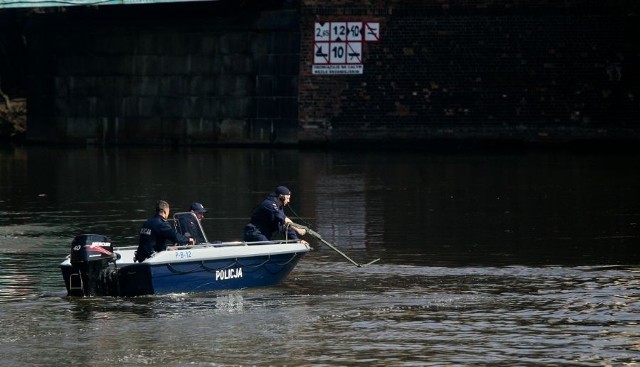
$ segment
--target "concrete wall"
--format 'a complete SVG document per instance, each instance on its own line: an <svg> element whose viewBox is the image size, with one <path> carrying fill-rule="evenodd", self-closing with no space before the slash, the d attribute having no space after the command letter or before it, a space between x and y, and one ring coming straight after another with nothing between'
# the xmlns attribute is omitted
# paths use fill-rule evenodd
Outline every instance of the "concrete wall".
<svg viewBox="0 0 640 367"><path fill-rule="evenodd" d="M570 141L586 139L637 139L640 135L638 114L640 110L640 22L637 1L538 1L478 0L456 1L393 0L379 1L357 0L304 0L301 12L300 139L309 142L346 142L366 140L385 141L443 140ZM312 75L314 23L337 21L379 22L381 26L380 42L363 43L363 75Z"/></svg>
<svg viewBox="0 0 640 367"><path fill-rule="evenodd" d="M106 6L90 8L66 8L63 12L34 15L29 28L30 69L29 82L29 140L52 142L159 143L194 144L209 143L297 143L297 90L299 41L297 12L274 2L257 3L223 1L185 4L130 6Z"/></svg>

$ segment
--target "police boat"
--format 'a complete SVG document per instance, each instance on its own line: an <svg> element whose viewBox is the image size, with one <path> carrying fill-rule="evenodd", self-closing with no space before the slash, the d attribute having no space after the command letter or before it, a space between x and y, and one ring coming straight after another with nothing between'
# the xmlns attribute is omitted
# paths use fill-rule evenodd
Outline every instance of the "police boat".
<svg viewBox="0 0 640 367"><path fill-rule="evenodd" d="M306 242L299 240L279 240L256 242L233 241L229 242L209 242L199 222L192 212L174 214L174 225L177 231L186 235L186 231L197 240L194 246L179 246L157 253L140 263L134 261L136 246L115 247L106 236L98 234L84 234L76 236L72 241L70 254L60 265L68 295L81 297L94 296L135 296L157 294L192 292L200 292L270 286L282 283L298 262L311 248Z"/></svg>

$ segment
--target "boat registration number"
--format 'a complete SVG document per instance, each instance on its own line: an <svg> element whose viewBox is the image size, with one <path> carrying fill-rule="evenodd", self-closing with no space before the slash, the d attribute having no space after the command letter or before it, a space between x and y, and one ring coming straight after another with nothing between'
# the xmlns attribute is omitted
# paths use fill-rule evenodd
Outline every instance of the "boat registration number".
<svg viewBox="0 0 640 367"><path fill-rule="evenodd" d="M175 258L178 259L185 259L193 257L191 251L176 251L175 254Z"/></svg>

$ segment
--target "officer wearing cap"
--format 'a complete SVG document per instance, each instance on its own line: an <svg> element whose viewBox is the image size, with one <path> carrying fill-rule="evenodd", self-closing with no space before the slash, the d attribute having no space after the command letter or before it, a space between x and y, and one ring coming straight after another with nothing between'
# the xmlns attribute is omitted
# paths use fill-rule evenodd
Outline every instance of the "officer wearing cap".
<svg viewBox="0 0 640 367"><path fill-rule="evenodd" d="M200 222L204 219L204 215L207 211L201 203L195 202L189 207L189 211L194 215L178 215L177 219L180 227L184 235L194 239L196 243L201 243L205 242L204 236L200 228Z"/></svg>
<svg viewBox="0 0 640 367"><path fill-rule="evenodd" d="M195 202L193 203L192 203L189 210L194 213L199 221L201 221L204 217L204 213L208 212L207 211L201 203Z"/></svg>
<svg viewBox="0 0 640 367"><path fill-rule="evenodd" d="M253 212L249 224L245 226L243 239L248 242L253 241L269 241L275 233L286 233L288 239L297 239L307 233L304 229L296 228L289 225L293 222L284 214L284 207L289 204L291 197L291 192L286 186L278 186Z"/></svg>
<svg viewBox="0 0 640 367"><path fill-rule="evenodd" d="M156 204L155 215L145 221L140 230L139 241L139 245L135 255L135 261L141 262L148 258L156 252L160 252L167 249L166 241L170 239L173 243L177 243L182 245L193 244L194 240L183 235L175 231L167 221L170 211L170 206L165 200L159 200Z"/></svg>

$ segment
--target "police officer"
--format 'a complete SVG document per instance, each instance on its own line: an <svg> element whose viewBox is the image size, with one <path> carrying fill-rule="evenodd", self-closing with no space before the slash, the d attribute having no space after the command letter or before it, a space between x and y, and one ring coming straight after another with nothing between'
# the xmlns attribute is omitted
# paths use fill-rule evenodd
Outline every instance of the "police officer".
<svg viewBox="0 0 640 367"><path fill-rule="evenodd" d="M284 214L284 206L288 205L291 199L291 192L286 186L279 186L253 211L249 225L245 226L243 239L246 241L269 241L275 232L286 233L288 239L297 239L306 234L306 230L289 226L293 222Z"/></svg>
<svg viewBox="0 0 640 367"><path fill-rule="evenodd" d="M204 215L208 210L204 208L204 207L201 203L195 202L193 203L192 203L189 209L191 212L195 214L199 222L204 218Z"/></svg>
<svg viewBox="0 0 640 367"><path fill-rule="evenodd" d="M170 240L174 243L184 245L188 244L193 246L194 242L193 238L188 238L179 233L177 233L167 221L170 211L170 206L166 201L161 200L156 203L156 214L144 222L140 231L139 244L135 257L135 261L141 262L150 257L153 253L163 251L167 249L166 241Z"/></svg>
<svg viewBox="0 0 640 367"><path fill-rule="evenodd" d="M196 220L190 215L179 215L177 219L180 227L182 230L184 235L188 237L193 237L196 243L201 243L205 242L204 237L200 228L200 223L204 218L204 214L208 211L201 203L195 202L189 207L189 211L195 215Z"/></svg>

